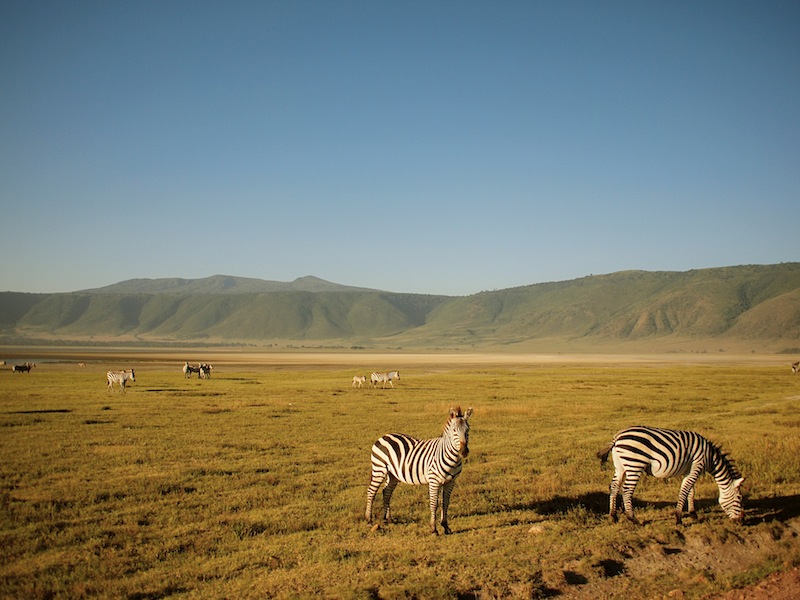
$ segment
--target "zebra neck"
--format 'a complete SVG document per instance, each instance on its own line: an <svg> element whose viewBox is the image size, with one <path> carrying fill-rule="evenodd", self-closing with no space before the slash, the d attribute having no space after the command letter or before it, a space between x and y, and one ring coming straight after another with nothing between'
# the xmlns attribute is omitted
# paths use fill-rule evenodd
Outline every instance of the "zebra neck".
<svg viewBox="0 0 800 600"><path fill-rule="evenodd" d="M442 455L446 463L452 466L456 466L461 462L461 458L458 447L453 444L449 429L446 429L441 439Z"/></svg>
<svg viewBox="0 0 800 600"><path fill-rule="evenodd" d="M720 488L725 488L729 486L737 476L733 470L725 457L719 449L710 445L709 450L710 455L707 464L707 470L714 478Z"/></svg>

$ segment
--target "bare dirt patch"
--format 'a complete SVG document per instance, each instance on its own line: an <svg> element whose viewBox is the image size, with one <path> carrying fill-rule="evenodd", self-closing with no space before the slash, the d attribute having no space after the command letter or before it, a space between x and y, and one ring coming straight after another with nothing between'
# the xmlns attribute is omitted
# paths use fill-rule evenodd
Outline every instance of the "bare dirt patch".
<svg viewBox="0 0 800 600"><path fill-rule="evenodd" d="M800 599L800 567L795 567L790 570L774 573L755 585L742 589L733 590L725 593L709 597L714 600L795 600Z"/></svg>

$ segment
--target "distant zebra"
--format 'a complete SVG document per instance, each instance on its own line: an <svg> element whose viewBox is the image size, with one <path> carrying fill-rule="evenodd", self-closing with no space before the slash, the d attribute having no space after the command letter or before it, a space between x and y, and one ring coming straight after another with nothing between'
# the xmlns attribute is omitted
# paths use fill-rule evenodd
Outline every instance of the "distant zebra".
<svg viewBox="0 0 800 600"><path fill-rule="evenodd" d="M800 362L796 362L792 363L792 370L793 374L797 374L798 371L800 371Z"/></svg>
<svg viewBox="0 0 800 600"><path fill-rule="evenodd" d="M191 378L192 374L196 373L200 374L200 367L195 367L191 366L187 361L182 368L185 378Z"/></svg>
<svg viewBox="0 0 800 600"><path fill-rule="evenodd" d="M201 363L198 368L198 374L199 378L204 379L211 378L211 373L213 366L209 364L205 363Z"/></svg>
<svg viewBox="0 0 800 600"><path fill-rule="evenodd" d="M440 492L442 497L440 522L446 535L451 533L448 523L448 507L455 480L462 470L462 459L468 455L469 419L473 412L471 407L464 415L459 407L450 410L449 419L440 438L421 440L402 434L388 434L377 440L372 447L372 465L371 478L367 493L366 520L371 524L374 497L385 480L389 479L383 491L383 520L391 523L390 504L392 493L399 482L415 485L429 484L430 524L433 534L437 535L436 518Z"/></svg>
<svg viewBox="0 0 800 600"><path fill-rule="evenodd" d="M361 388L366 382L367 378L368 377L364 376L354 375L353 380L352 387L356 387Z"/></svg>
<svg viewBox="0 0 800 600"><path fill-rule="evenodd" d="M31 369L36 366L35 363L27 362L21 365L12 365L12 372L30 372Z"/></svg>
<svg viewBox="0 0 800 600"><path fill-rule="evenodd" d="M382 387L385 388L387 381L393 389L392 379L400 380L400 375L399 371L394 371L386 373L381 373L373 372L371 376L371 386L374 387L381 382L383 383Z"/></svg>
<svg viewBox="0 0 800 600"><path fill-rule="evenodd" d="M681 486L675 513L677 524L681 524L682 510L687 501L690 515L696 517L694 502L695 483L704 472L709 472L715 479L720 491L719 502L730 519L743 520L742 497L740 487L744 480L733 462L717 445L695 432L671 430L642 426L637 426L620 431L609 444L596 454L603 464L612 455L615 471L610 487L609 514L613 521L617 520L616 507L617 495L621 487L625 514L633 523L638 523L634 515L632 501L634 491L641 475L647 473L659 478L684 476Z"/></svg>
<svg viewBox="0 0 800 600"><path fill-rule="evenodd" d="M121 391L125 394L125 389L128 381L135 381L135 374L133 368L129 371L111 371L107 372L107 391L112 390L115 383L119 386Z"/></svg>

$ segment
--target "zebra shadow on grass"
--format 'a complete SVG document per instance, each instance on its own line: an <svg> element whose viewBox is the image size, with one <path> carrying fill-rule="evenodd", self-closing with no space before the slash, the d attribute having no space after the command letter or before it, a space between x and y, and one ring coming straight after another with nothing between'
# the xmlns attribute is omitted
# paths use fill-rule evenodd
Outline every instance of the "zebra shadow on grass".
<svg viewBox="0 0 800 600"><path fill-rule="evenodd" d="M609 509L609 494L605 492L590 492L576 497L568 496L557 496L545 500L533 502L505 504L502 511L511 510L533 511L543 516L550 516L564 514L579 508L585 510L588 514L600 517L607 516ZM653 502L640 500L634 497L633 501L634 509L661 509L674 506L676 502L662 501Z"/></svg>
<svg viewBox="0 0 800 600"><path fill-rule="evenodd" d="M490 513L521 510L535 512L543 516L563 515L578 508L584 509L588 514L603 517L608 516L609 504L609 496L607 492L591 492L575 497L558 496L542 501L525 503L507 504L500 509L485 511ZM791 495L772 498L744 499L745 518L743 525L753 525L764 522L784 522L800 516L800 495ZM647 501L634 498L633 503L639 519L646 523L640 510L661 510L674 509L677 500ZM702 515L711 515L717 510L721 511L716 497L695 499L696 510ZM673 518L670 511L669 519Z"/></svg>
<svg viewBox="0 0 800 600"><path fill-rule="evenodd" d="M753 525L764 522L771 522L778 521L784 523L789 520L800 516L800 495L790 495L771 498L748 499L745 495L744 502L745 516L744 523L747 525Z"/></svg>

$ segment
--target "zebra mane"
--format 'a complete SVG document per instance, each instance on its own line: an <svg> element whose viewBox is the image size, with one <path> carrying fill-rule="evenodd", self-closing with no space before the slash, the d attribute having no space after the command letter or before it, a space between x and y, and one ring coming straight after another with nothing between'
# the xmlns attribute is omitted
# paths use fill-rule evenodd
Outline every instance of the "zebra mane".
<svg viewBox="0 0 800 600"><path fill-rule="evenodd" d="M453 418L463 418L464 416L460 405L455 407L451 408L446 421L443 427L443 432L447 430Z"/></svg>
<svg viewBox="0 0 800 600"><path fill-rule="evenodd" d="M733 458L730 457L726 452L722 450L721 446L713 442L709 441L709 446L716 457L724 468L730 472L731 476L735 479L742 478L741 474Z"/></svg>

